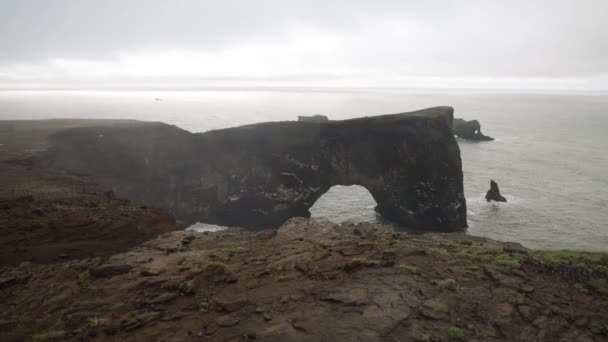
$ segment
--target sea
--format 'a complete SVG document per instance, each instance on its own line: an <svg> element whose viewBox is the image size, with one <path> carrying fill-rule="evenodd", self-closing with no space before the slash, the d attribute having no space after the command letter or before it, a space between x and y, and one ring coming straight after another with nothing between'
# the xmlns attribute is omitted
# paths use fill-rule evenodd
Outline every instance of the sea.
<svg viewBox="0 0 608 342"><path fill-rule="evenodd" d="M480 120L483 133L497 139L491 142L472 142L458 139L463 165L465 194L468 208L468 234L516 242L532 248L608 251L608 93L483 90L422 89L309 88L221 89L120 91L76 90L0 90L0 120L63 118L110 118L160 121L176 125L193 133L265 121L296 120L299 115L324 114L335 120L383 114L405 112L434 106L445 105L455 107L455 117ZM311 207L312 219L320 221L347 222L378 222L383 220L374 211L375 202L367 190L359 186L334 186ZM498 183L508 203L489 203L483 198L492 178Z"/></svg>

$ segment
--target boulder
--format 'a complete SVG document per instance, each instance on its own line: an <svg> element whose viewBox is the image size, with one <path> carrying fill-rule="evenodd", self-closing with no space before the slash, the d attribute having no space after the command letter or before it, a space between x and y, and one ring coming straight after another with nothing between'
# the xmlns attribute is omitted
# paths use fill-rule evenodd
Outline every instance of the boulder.
<svg viewBox="0 0 608 342"><path fill-rule="evenodd" d="M490 183L490 188L486 194L485 199L486 197L486 201L490 202L491 201L503 202L507 202L506 198L501 195L499 189L498 185L495 181L491 180Z"/></svg>
<svg viewBox="0 0 608 342"><path fill-rule="evenodd" d="M487 136L482 133L479 121L475 120L465 121L467 120L456 118L453 124L453 133L460 138L469 140L482 141L490 141L494 140L494 138Z"/></svg>

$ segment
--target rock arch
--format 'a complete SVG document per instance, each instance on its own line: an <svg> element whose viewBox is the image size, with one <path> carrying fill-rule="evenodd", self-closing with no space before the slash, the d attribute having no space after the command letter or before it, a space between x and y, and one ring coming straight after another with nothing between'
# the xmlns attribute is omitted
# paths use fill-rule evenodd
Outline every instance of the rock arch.
<svg viewBox="0 0 608 342"><path fill-rule="evenodd" d="M454 231L466 228L466 204L463 191L463 179L459 147L452 133L453 109L449 107L436 107L414 112L326 122L271 122L193 134L165 124L150 123L108 127L102 126L76 129L58 133L51 139L55 147L48 155L48 161L56 166L91 174L120 195L142 204L159 206L171 210L184 225L198 221L229 226L238 226L255 229L279 226L289 218L310 215L309 209L321 195L334 185L359 185L367 188L378 204L377 210L382 216L404 225L427 230Z"/></svg>
<svg viewBox="0 0 608 342"><path fill-rule="evenodd" d="M357 185L349 186L336 185L332 187L315 201L313 205L309 210L311 213L311 219L318 221L329 221L338 223L347 222L376 222L380 221L379 214L373 209L378 205L366 188Z"/></svg>

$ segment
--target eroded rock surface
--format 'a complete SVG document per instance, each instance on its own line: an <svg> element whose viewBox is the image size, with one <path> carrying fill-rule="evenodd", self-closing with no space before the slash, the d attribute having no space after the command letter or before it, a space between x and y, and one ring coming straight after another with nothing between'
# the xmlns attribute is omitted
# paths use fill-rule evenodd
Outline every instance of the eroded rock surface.
<svg viewBox="0 0 608 342"><path fill-rule="evenodd" d="M61 335L60 341L109 341L350 341L448 341L448 331L458 329L467 341L605 341L608 337L608 298L590 284L606 280L605 263L598 254L589 259L574 258L572 263L551 264L537 261L538 255L507 251L500 243L455 233L435 234L432 238L393 232L392 227L372 224L351 224L313 223L303 219L292 219L277 230L256 232L233 229L212 233L171 232L109 259L84 259L49 265L24 263L17 267L0 269L0 340L43 340L49 336ZM101 278L94 272L100 269L113 271Z"/></svg>
<svg viewBox="0 0 608 342"><path fill-rule="evenodd" d="M127 197L137 203L169 209L183 225L199 222L251 228L277 227L291 217L309 217L309 208L333 185L361 185L371 193L378 205L376 209L383 216L398 223L420 229L449 231L462 230L467 226L460 151L452 133L453 109L449 107L437 107L414 112L323 123L297 122L271 122L193 134L173 126L151 123L136 125L84 127L59 132L51 138L52 150L46 157L51 166L92 175L118 195Z"/></svg>
<svg viewBox="0 0 608 342"><path fill-rule="evenodd" d="M453 129L454 134L463 139L479 141L491 141L495 139L482 133L479 121L475 120L466 121L466 120L458 118L454 118Z"/></svg>

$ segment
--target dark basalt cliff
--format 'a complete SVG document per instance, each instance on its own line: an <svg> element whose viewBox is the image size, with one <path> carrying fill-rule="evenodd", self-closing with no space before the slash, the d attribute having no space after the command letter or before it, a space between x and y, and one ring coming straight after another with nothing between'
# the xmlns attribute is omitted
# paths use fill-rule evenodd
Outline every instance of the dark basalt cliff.
<svg viewBox="0 0 608 342"><path fill-rule="evenodd" d="M310 216L309 208L333 185L360 185L367 188L377 203L377 211L386 218L407 226L430 230L455 231L467 227L462 171L459 147L452 134L453 108L437 107L414 112L321 123L307 122L270 122L193 134L173 126L157 123L108 127L101 126L70 129L53 135L51 141L52 147L44 158L53 167L89 174L120 196L124 196L137 203L168 208L184 226L198 221L225 225L252 228L277 227L291 217Z"/></svg>

